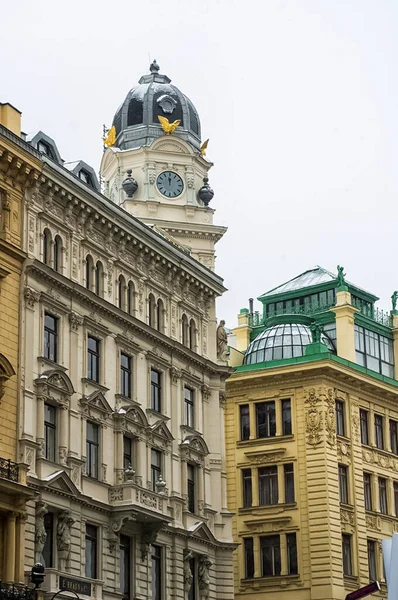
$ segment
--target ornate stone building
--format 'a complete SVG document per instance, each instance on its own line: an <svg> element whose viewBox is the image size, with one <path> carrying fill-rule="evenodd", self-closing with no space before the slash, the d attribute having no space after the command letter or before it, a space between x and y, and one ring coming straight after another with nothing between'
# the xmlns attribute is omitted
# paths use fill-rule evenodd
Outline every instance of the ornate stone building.
<svg viewBox="0 0 398 600"><path fill-rule="evenodd" d="M234 575L236 598L295 600L343 600L348 593L376 579L382 583L382 591L374 596L386 598L380 541L398 530L398 334L397 291L393 295L393 311L385 313L375 308L375 296L345 281L341 267L337 276L317 267L261 296L262 314L243 308L238 317L238 325L232 332L230 358L237 368L227 382L226 420L228 505L235 514L233 521L234 540L240 544L235 556Z"/></svg>
<svg viewBox="0 0 398 600"><path fill-rule="evenodd" d="M211 225L213 211L204 205L214 193L199 180L211 166L198 150L200 138L198 115L196 137L190 137L191 124L182 117L181 131L167 137L157 119L148 126L149 108L143 98L145 124L125 121L118 125L116 143L103 154L102 178L111 198L101 195L94 171L82 161L63 165L54 140L41 132L30 138L32 154L40 153L42 165L40 179L25 192L23 247L28 255L23 274L23 302L21 328L20 459L29 464L29 485L37 494L36 501L29 504L26 540L25 566L38 559L45 563L47 576L43 588L49 595L65 586L97 599L233 598L231 514L227 511L224 439L224 382L229 372L226 362L217 360L215 299L224 292L222 279L205 265L214 266L214 244L224 230ZM142 210L146 202L158 205L160 221L175 222L173 203L167 209L166 198L175 197L184 230L197 232L191 247L167 228L133 216L135 204L128 199L133 187ZM137 170L137 181L123 170L140 163L136 157L149 156L158 184L155 192ZM184 110L186 100L163 81L156 82L157 89L164 84L163 97L156 106ZM133 147L123 145L123 139L149 129L152 137L139 138ZM169 179L175 174L182 183L177 195L170 191ZM156 202L143 191L147 189L156 195Z"/></svg>

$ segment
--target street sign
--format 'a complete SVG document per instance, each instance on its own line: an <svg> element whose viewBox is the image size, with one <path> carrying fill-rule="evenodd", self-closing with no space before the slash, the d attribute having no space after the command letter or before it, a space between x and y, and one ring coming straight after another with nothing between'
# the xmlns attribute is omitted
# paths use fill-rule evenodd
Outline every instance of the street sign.
<svg viewBox="0 0 398 600"><path fill-rule="evenodd" d="M345 600L358 600L373 593L373 592L380 591L380 586L377 580L359 589L352 592L346 596Z"/></svg>

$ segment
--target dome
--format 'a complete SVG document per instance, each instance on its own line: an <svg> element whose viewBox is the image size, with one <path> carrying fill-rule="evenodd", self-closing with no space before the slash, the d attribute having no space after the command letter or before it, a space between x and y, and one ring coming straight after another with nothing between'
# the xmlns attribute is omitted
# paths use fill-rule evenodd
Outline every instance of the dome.
<svg viewBox="0 0 398 600"><path fill-rule="evenodd" d="M312 342L312 335L309 327L302 324L279 324L266 329L257 336L250 344L244 358L244 364L254 364L277 360L286 359L304 356L306 346ZM333 344L325 334L321 334L321 341L328 347L331 352L335 352Z"/></svg>
<svg viewBox="0 0 398 600"><path fill-rule="evenodd" d="M130 90L121 106L117 110L112 123L116 130L117 139L114 146L124 150L149 145L157 138L165 134L158 120L159 115L168 118L171 123L177 120L182 121L173 135L183 139L191 145L195 150L199 150L201 143L200 138L201 134L199 116L192 102L175 86L171 84L171 80L165 75L159 73L159 67L154 60L150 66L150 74L142 76L137 85Z"/></svg>

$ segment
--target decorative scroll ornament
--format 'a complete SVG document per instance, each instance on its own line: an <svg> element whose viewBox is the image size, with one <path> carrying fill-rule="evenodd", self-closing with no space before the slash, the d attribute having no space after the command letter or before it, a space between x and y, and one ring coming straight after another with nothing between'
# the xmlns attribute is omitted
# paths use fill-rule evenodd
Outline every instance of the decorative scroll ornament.
<svg viewBox="0 0 398 600"><path fill-rule="evenodd" d="M315 448L317 445L321 443L322 417L322 414L317 408L313 407L306 411L306 423L307 443Z"/></svg>

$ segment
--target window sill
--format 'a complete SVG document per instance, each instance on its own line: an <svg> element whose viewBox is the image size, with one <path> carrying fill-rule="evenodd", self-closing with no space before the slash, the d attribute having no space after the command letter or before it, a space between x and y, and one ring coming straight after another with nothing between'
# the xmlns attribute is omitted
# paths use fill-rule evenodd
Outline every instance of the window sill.
<svg viewBox="0 0 398 600"><path fill-rule="evenodd" d="M246 440L237 440L237 447L245 447L255 445L262 445L267 444L265 445L276 443L282 441L286 442L294 440L294 434L287 435L279 435L270 437L258 438Z"/></svg>
<svg viewBox="0 0 398 600"><path fill-rule="evenodd" d="M94 387L105 393L105 392L109 391L109 388L106 387L95 381L88 378L82 378L81 380L84 384L93 386Z"/></svg>
<svg viewBox="0 0 398 600"><path fill-rule="evenodd" d="M44 363L54 369L63 370L61 371L66 372L68 369L62 365L55 361L53 361L45 357L41 356L37 358L38 362Z"/></svg>
<svg viewBox="0 0 398 600"><path fill-rule="evenodd" d="M171 418L165 415L161 412L155 410L151 408L147 408L146 411L146 413L154 416L165 421L169 421L170 419Z"/></svg>
<svg viewBox="0 0 398 600"><path fill-rule="evenodd" d="M238 509L238 514L246 515L250 514L255 511L272 511L276 509L291 510L297 509L297 503L296 502L292 503L281 503L265 505L253 505L249 507L242 507Z"/></svg>
<svg viewBox="0 0 398 600"><path fill-rule="evenodd" d="M345 586L349 588L356 589L358 585L358 576L353 575L349 575L343 574L344 582Z"/></svg>
<svg viewBox="0 0 398 600"><path fill-rule="evenodd" d="M256 577L248 579L240 579L240 585L245 588L250 587L274 586L283 587L292 583L297 583L301 580L299 574L291 575L288 574L284 575Z"/></svg>

